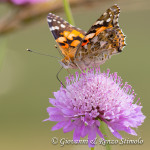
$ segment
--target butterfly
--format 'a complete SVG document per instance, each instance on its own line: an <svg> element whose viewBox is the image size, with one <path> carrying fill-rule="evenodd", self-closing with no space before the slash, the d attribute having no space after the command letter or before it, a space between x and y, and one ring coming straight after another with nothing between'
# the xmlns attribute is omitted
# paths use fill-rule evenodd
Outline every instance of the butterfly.
<svg viewBox="0 0 150 150"><path fill-rule="evenodd" d="M64 58L60 61L60 63L64 68L69 69L69 68L76 69L78 68L83 70L92 67L96 67L102 64L113 55L122 52L123 49L126 44L125 43L125 37L121 29L119 28L118 19L120 13L120 9L118 5L116 4L106 10L106 12L102 14L100 18L94 23L90 29L86 32L80 29L73 26L66 21L64 20L60 17L55 15L56 14L49 13L47 19L49 26L50 30L52 33L55 39Z"/></svg>

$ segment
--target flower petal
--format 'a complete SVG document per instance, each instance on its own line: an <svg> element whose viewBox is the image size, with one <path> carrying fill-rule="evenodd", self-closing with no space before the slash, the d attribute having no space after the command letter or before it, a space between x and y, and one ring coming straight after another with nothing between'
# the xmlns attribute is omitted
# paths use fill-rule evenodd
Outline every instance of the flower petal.
<svg viewBox="0 0 150 150"><path fill-rule="evenodd" d="M69 132L73 130L74 130L75 126L71 121L70 119L64 127L63 130L64 133Z"/></svg>
<svg viewBox="0 0 150 150"><path fill-rule="evenodd" d="M62 115L51 115L49 118L50 121L57 121L55 122L60 121L65 121L67 119Z"/></svg>
<svg viewBox="0 0 150 150"><path fill-rule="evenodd" d="M74 111L71 110L66 108L62 108L64 109L61 109L62 113L64 113L64 115L71 116L75 115L74 114Z"/></svg>
<svg viewBox="0 0 150 150"><path fill-rule="evenodd" d="M75 127L74 133L73 136L73 140L79 140L81 135L80 130L80 126L76 127Z"/></svg>
<svg viewBox="0 0 150 150"><path fill-rule="evenodd" d="M82 132L81 129L83 129L84 123L82 122L78 119L79 120L74 121L75 127L74 133L73 136L73 140L79 140Z"/></svg>
<svg viewBox="0 0 150 150"><path fill-rule="evenodd" d="M53 126L51 130L53 130L51 131L57 130L63 127L66 123L65 121L61 121L63 122L59 122L54 126Z"/></svg>
<svg viewBox="0 0 150 150"><path fill-rule="evenodd" d="M50 115L58 115L62 114L61 110L59 108L53 107L49 107L48 106L47 111L49 114Z"/></svg>
<svg viewBox="0 0 150 150"><path fill-rule="evenodd" d="M138 136L137 135L137 134L134 130L130 128L126 128L124 131L132 135Z"/></svg>
<svg viewBox="0 0 150 150"><path fill-rule="evenodd" d="M104 140L105 140L103 135L101 131L100 132L99 128L97 128L97 132L100 137Z"/></svg>
<svg viewBox="0 0 150 150"><path fill-rule="evenodd" d="M52 98L49 98L49 102L54 106L56 106L56 100Z"/></svg>
<svg viewBox="0 0 150 150"><path fill-rule="evenodd" d="M119 139L122 139L122 137L117 131L112 128L113 127L108 126L108 127L113 135Z"/></svg>
<svg viewBox="0 0 150 150"><path fill-rule="evenodd" d="M97 134L96 126L93 126L89 127L88 140L89 141L88 144L89 147L94 147L96 143L95 144L96 132Z"/></svg>
<svg viewBox="0 0 150 150"><path fill-rule="evenodd" d="M83 125L81 131L81 137L85 137L89 132L89 130L87 126Z"/></svg>

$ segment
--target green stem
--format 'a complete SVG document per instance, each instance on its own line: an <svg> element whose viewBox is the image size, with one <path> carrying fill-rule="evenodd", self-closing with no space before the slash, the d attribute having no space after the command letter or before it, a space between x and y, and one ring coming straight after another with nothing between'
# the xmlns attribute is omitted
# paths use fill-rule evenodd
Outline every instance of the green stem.
<svg viewBox="0 0 150 150"><path fill-rule="evenodd" d="M100 121L100 130L102 131L103 135L107 135L107 133L105 129L105 123L102 121ZM106 144L106 150L111 150L111 148L109 144ZM105 140L108 140L108 135L106 138L105 136Z"/></svg>
<svg viewBox="0 0 150 150"><path fill-rule="evenodd" d="M74 21L73 18L70 7L68 0L63 0L65 12L67 17L68 22L73 25L74 25Z"/></svg>
<svg viewBox="0 0 150 150"><path fill-rule="evenodd" d="M91 150L94 150L94 147L91 147Z"/></svg>

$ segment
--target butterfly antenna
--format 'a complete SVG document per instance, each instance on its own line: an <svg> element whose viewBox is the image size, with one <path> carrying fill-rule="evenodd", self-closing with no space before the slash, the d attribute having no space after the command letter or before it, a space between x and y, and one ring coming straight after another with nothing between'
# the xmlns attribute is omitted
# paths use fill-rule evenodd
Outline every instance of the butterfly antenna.
<svg viewBox="0 0 150 150"><path fill-rule="evenodd" d="M60 59L62 59L56 56L54 56L47 54L41 53L34 50L28 49L27 50L28 52L32 52L40 55L47 56L54 58Z"/></svg>

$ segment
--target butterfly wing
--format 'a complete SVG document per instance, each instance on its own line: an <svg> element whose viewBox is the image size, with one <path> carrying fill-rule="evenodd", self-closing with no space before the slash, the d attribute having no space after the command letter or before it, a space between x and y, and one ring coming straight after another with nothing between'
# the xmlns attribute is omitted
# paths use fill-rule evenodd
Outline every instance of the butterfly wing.
<svg viewBox="0 0 150 150"><path fill-rule="evenodd" d="M114 5L107 10L92 26L86 34L83 40L79 46L77 51L76 52L75 57L75 61L80 68L84 69L92 66L96 66L105 62L111 55L116 54L122 51L124 46L125 46L125 37L123 33L119 27L118 20L120 9L117 5Z"/></svg>
<svg viewBox="0 0 150 150"><path fill-rule="evenodd" d="M58 44L61 51L65 58L66 59L71 59L71 57L74 57L76 51L76 47L80 44L83 38L86 33L86 32L80 29L73 26L66 21L62 19L62 18L51 13L49 13L47 19L50 30L52 33L55 39Z"/></svg>

